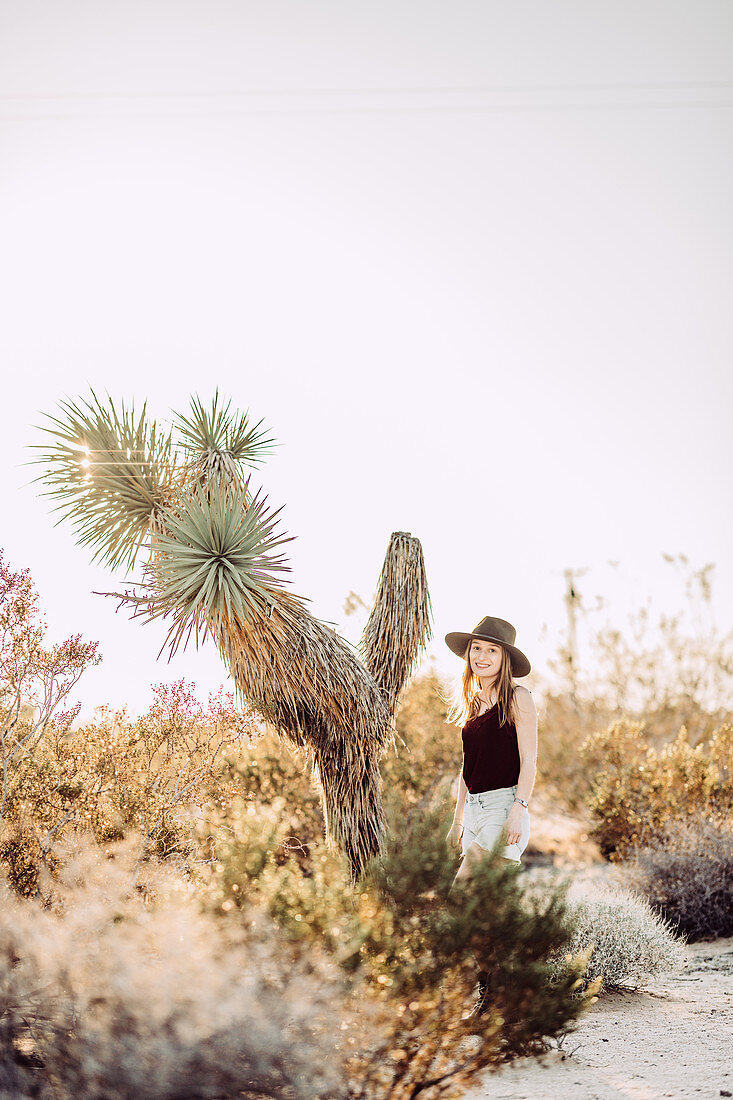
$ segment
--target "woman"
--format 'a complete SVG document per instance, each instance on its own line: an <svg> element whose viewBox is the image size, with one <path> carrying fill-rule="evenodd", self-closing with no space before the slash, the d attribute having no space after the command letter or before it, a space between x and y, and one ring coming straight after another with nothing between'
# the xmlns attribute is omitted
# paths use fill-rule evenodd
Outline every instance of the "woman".
<svg viewBox="0 0 733 1100"><path fill-rule="evenodd" d="M466 662L462 679L462 697L451 719L462 726L463 756L454 820L447 838L450 844L462 844L463 860L456 877L469 875L473 865L504 835L503 857L518 864L529 839L530 822L528 804L535 782L537 751L537 713L530 691L522 685L516 685L513 678L526 676L531 668L529 660L514 644L517 632L511 623L499 618L486 616L470 634L455 632L444 636L449 648Z"/></svg>

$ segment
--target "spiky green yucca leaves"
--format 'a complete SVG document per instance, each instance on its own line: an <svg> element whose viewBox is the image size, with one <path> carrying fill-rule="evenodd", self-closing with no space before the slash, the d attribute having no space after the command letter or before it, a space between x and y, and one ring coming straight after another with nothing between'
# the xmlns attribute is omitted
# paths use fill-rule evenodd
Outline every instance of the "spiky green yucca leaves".
<svg viewBox="0 0 733 1100"><path fill-rule="evenodd" d="M185 453L188 461L196 467L205 481L218 475L229 481L238 483L240 465L259 467L274 447L274 440L261 428L262 420L251 426L248 413L230 412L231 400L220 407L218 389L209 408L205 407L196 395L191 400L191 410L188 416L176 415L175 422L180 447Z"/></svg>
<svg viewBox="0 0 733 1100"><path fill-rule="evenodd" d="M152 536L151 557L145 567L144 596L120 597L137 605L136 614L143 614L147 621L157 618L171 619L165 645L173 652L194 634L198 642L209 630L218 641L225 626L238 623L256 624L267 614L274 590L283 583L280 574L290 571L283 554L277 552L279 547L292 539L275 531L279 510L270 512L261 496L251 497L246 484L241 487L222 485L215 482L180 497L174 509L165 512L163 529Z"/></svg>
<svg viewBox="0 0 733 1100"><path fill-rule="evenodd" d="M62 512L59 521L70 520L79 543L94 548L93 560L100 560L113 569L123 565L132 566L150 528L157 525L173 490L176 462L170 435L160 433L146 415L146 405L137 415L133 405L118 412L110 399L103 404L92 390L90 400L60 401L61 417L48 417L52 426L43 428L51 440L34 448L41 452L36 460L47 468L39 480L46 486L44 493L57 499L56 510Z"/></svg>
<svg viewBox="0 0 733 1100"><path fill-rule="evenodd" d="M328 833L347 852L355 877L380 849L384 826L377 761L390 737L390 723L395 699L429 635L429 602L419 541L399 532L393 537L364 649L366 665L336 632L310 615L303 600L282 588L286 566L278 548L290 539L276 533L275 518L259 495L252 498L241 465L258 465L274 442L247 415L230 412L230 403L220 405L217 393L208 409L194 396L188 416L176 416L174 435L161 440L146 418L93 401L63 404L65 419L53 419L54 445L38 459L49 467L42 479L76 525L79 541L93 546L108 565L133 564L139 546L146 540L150 554L140 587L114 594L137 618L165 621L169 628L164 647L174 652L194 635L197 642L210 632L232 675L240 696L256 706L281 733L312 752L314 768L323 793Z"/></svg>

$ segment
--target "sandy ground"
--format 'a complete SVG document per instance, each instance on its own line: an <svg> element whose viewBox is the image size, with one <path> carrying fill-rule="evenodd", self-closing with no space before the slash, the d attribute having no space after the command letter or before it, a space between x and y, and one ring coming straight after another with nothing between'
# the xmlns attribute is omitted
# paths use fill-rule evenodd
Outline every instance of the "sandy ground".
<svg viewBox="0 0 733 1100"><path fill-rule="evenodd" d="M733 938L686 946L686 966L679 971L646 982L643 991L602 994L556 1048L540 1058L522 1059L487 1074L465 1096L471 1100L556 1100L655 1100L669 1098L733 1096ZM538 806L537 828L532 830L537 844L536 859L554 851L554 865L563 864L562 854L570 854L573 876L604 880L609 867L594 856L582 823L559 815L556 821Z"/></svg>
<svg viewBox="0 0 733 1100"><path fill-rule="evenodd" d="M649 982L643 992L605 994L578 1022L559 1048L538 1059L522 1059L484 1076L482 1084L465 1095L473 1100L486 1097L510 1100L544 1100L551 1097L573 1100L654 1100L665 1098L733 1096L733 938L687 946L688 965L682 972Z"/></svg>

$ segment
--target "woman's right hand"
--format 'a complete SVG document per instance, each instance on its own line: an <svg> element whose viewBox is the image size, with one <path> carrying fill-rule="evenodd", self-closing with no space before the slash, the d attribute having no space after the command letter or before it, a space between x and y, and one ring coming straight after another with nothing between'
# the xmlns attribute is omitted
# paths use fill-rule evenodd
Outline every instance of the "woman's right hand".
<svg viewBox="0 0 733 1100"><path fill-rule="evenodd" d="M447 835L446 840L449 846L460 846L463 829L462 823L454 821Z"/></svg>

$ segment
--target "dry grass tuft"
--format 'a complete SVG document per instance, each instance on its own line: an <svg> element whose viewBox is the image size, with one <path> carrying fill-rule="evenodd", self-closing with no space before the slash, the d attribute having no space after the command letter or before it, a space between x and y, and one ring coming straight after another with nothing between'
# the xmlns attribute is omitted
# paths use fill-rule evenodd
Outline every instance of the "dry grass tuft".
<svg viewBox="0 0 733 1100"><path fill-rule="evenodd" d="M640 987L648 979L681 967L684 963L684 951L669 924L658 915L644 898L618 887L583 886L571 888L568 896L569 914L577 922L575 933L564 950L574 955L594 947L584 977L590 981L602 977L604 991ZM556 963L560 964L564 955L561 951L556 956Z"/></svg>

